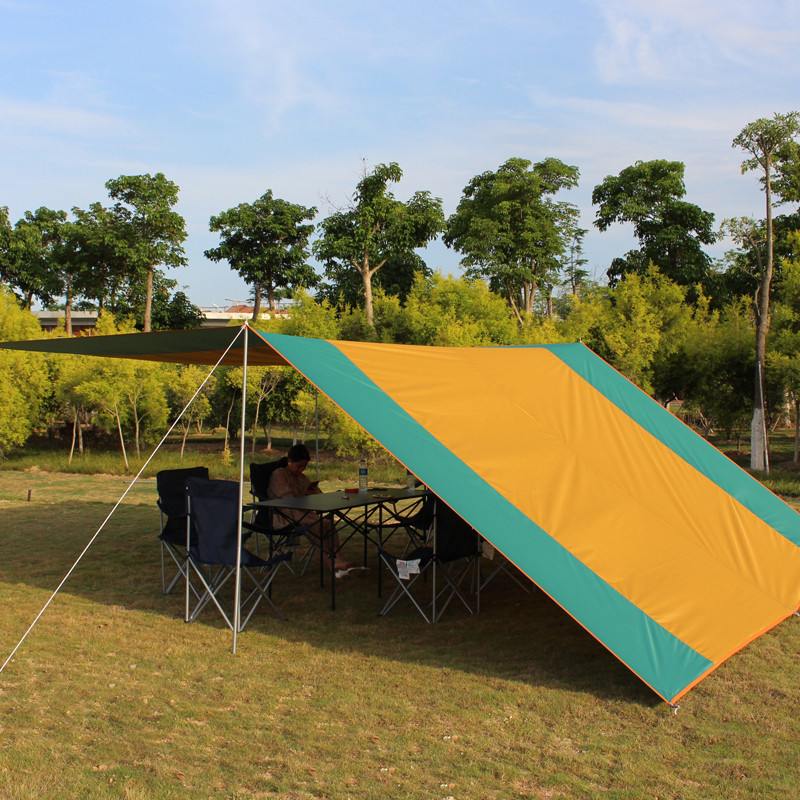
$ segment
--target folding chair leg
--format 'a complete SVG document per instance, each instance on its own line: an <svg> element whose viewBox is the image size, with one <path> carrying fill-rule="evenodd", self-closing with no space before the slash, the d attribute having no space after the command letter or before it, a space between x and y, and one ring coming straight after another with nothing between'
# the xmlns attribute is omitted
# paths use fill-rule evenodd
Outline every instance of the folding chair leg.
<svg viewBox="0 0 800 800"><path fill-rule="evenodd" d="M433 620L425 610L411 591L411 589L414 585L424 573L417 574L411 579L407 581L400 579L396 571L396 567L393 567L391 560L382 553L380 555L382 561L395 576L398 582L396 588L379 613L379 616L385 616L397 603L405 594L427 623L431 623Z"/></svg>
<svg viewBox="0 0 800 800"><path fill-rule="evenodd" d="M242 611L253 600L252 604L246 616L240 615L240 620L239 631L242 631L262 600L267 602L279 619L285 622L285 619L273 602L269 594L269 590L277 572L277 566L271 567L268 579L259 582L248 566L242 566L242 572L248 576L252 582L254 586L247 598L241 603Z"/></svg>
<svg viewBox="0 0 800 800"><path fill-rule="evenodd" d="M457 597L471 615L475 612L460 587L460 585L473 563L471 562L466 564L456 578L453 578L445 568L440 571L448 585L435 592L432 604L432 621L435 622L439 620L455 595ZM450 592L442 607L437 610L436 605L437 600L448 591L449 587ZM479 606L479 593L478 595L478 608Z"/></svg>

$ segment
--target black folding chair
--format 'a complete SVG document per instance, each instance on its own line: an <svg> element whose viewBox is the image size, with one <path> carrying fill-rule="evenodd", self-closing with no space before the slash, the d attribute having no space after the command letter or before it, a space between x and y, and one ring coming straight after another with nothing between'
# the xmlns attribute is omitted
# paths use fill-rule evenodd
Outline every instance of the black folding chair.
<svg viewBox="0 0 800 800"><path fill-rule="evenodd" d="M304 574L313 553L314 548L304 534L305 526L290 523L283 527L275 527L273 510L269 508L255 509L246 528L256 534L256 552L260 555L258 534L263 535L269 544L269 558L271 559L277 554L287 554L288 558L280 560L291 572L296 572L293 562L298 563L299 574ZM274 462L250 464L250 492L254 501L267 500L270 480L274 471L287 466L289 460L284 457ZM296 553L301 544L308 545L298 560Z"/></svg>
<svg viewBox="0 0 800 800"><path fill-rule="evenodd" d="M479 557L479 534L439 498L434 498L435 513L431 542L415 549L399 558L381 550L380 557L396 580L398 585L380 612L381 616L388 614L403 597L407 597L425 620L430 623L439 620L453 598L457 598L470 614L475 612L461 586L465 577L471 570L476 571ZM430 576L430 600L422 602L418 588L421 582L426 582ZM475 586L479 601L480 582L474 581Z"/></svg>
<svg viewBox="0 0 800 800"><path fill-rule="evenodd" d="M215 605L230 629L234 631L234 616L229 603L223 595L223 590L236 573L238 538L238 524L242 514L242 507L239 500L239 484L234 481L207 480L194 477L186 480L188 519L185 536L188 547L186 605L185 620L190 623L211 602ZM242 547L240 560L241 572L239 631L243 629L263 599L267 602L279 618L283 618L267 593L276 574L275 565L286 557L279 553L270 560L264 560ZM197 576L203 589L194 608L190 606L190 585L192 576ZM196 530L196 542L190 545L190 529L193 524Z"/></svg>
<svg viewBox="0 0 800 800"><path fill-rule="evenodd" d="M481 558L490 562L490 569L487 575L483 576L479 565L477 577L478 593L478 612L480 609L480 595L489 583L503 574L525 592L529 594L533 593L535 586L518 568L499 551L485 539L481 539L480 546L480 554Z"/></svg>
<svg viewBox="0 0 800 800"><path fill-rule="evenodd" d="M162 594L170 594L180 579L186 577L186 561L188 556L186 544L186 522L187 518L185 482L188 477L209 478L209 471L204 465L190 468L163 470L157 473L156 478L158 497L157 502L161 519L161 532L159 536L161 553ZM177 568L174 575L167 584L167 566ZM190 535L193 541L197 538L193 529ZM169 559L173 562L170 566Z"/></svg>
<svg viewBox="0 0 800 800"><path fill-rule="evenodd" d="M408 538L404 554L427 544L431 536L435 515L435 507L436 499L434 495L428 495L418 500L415 500L410 509L410 513L400 514L393 518L382 522L380 526L382 542L385 544L395 533L402 530L406 532Z"/></svg>

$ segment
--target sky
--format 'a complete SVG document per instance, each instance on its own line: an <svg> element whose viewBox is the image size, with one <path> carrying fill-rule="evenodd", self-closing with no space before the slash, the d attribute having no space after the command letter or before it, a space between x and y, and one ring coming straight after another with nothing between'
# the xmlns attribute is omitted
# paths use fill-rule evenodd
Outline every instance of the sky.
<svg viewBox="0 0 800 800"><path fill-rule="evenodd" d="M794 0L424 0L353 2L242 0L142 0L126 3L97 0L0 0L0 206L8 206L12 222L40 206L67 210L109 200L105 182L121 175L162 172L181 188L177 210L186 218L188 267L168 271L197 306L225 306L248 298L250 289L226 264L209 262L202 253L219 242L208 229L209 217L271 190L276 197L319 209L317 222L349 200L364 168L395 161L405 174L393 193L403 201L419 190L429 190L451 215L471 178L516 156L535 162L551 156L580 168L580 187L558 196L579 206L590 275L601 280L612 258L636 246L628 227L616 226L602 234L593 227L592 188L638 160L665 159L686 163L686 199L715 214L717 221L736 216L764 217L764 201L755 173L741 175L742 152L731 148L732 140L749 121L800 108L800 4ZM420 253L432 269L459 275L459 255L437 241ZM722 255L724 243L709 252Z"/></svg>

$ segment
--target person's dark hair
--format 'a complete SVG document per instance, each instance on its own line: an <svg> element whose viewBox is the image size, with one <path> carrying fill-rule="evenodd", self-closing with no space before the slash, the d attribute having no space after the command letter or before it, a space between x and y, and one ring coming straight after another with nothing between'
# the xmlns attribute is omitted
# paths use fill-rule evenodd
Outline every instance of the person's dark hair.
<svg viewBox="0 0 800 800"><path fill-rule="evenodd" d="M310 454L307 448L304 444L299 443L292 446L289 450L287 455L290 462L297 462L305 460L310 462Z"/></svg>

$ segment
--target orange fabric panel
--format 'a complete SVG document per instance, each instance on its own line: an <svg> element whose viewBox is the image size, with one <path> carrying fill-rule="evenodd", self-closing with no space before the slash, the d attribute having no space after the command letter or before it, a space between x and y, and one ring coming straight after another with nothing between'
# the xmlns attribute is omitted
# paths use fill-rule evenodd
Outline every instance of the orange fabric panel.
<svg viewBox="0 0 800 800"><path fill-rule="evenodd" d="M800 589L795 580L800 562L800 550L628 417L552 353L540 348L429 348L336 342L336 346L406 411L488 483L627 599L688 645L715 663L730 654L731 646L786 616L800 601Z"/></svg>

